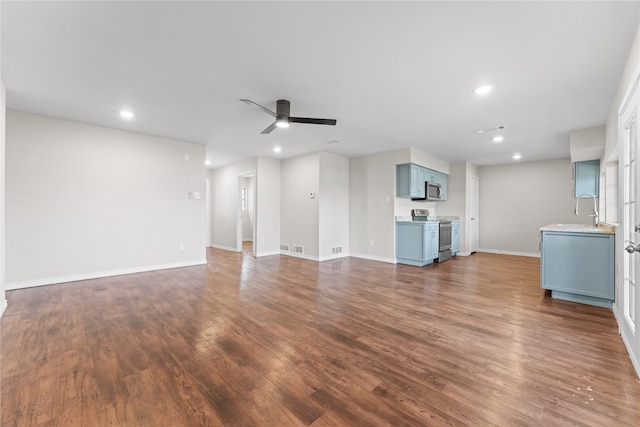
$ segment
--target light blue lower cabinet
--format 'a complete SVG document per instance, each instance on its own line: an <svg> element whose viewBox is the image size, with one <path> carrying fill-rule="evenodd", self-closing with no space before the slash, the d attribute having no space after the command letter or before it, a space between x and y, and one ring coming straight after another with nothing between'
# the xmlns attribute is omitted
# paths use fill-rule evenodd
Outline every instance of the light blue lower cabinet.
<svg viewBox="0 0 640 427"><path fill-rule="evenodd" d="M541 231L541 288L552 290L550 295L554 298L603 307L610 308L615 298L614 289L614 234L562 232Z"/></svg>
<svg viewBox="0 0 640 427"><path fill-rule="evenodd" d="M452 233L451 248L452 256L456 256L457 254L460 250L460 221L452 221Z"/></svg>
<svg viewBox="0 0 640 427"><path fill-rule="evenodd" d="M438 252L439 224L436 222L396 222L396 258L398 263L416 266L424 266L433 263L434 259L438 258Z"/></svg>

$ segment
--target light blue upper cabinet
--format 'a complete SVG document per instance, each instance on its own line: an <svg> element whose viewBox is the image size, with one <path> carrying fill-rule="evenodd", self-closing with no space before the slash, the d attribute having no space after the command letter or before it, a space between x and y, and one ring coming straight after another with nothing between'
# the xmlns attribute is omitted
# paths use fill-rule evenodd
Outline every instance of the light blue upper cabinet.
<svg viewBox="0 0 640 427"><path fill-rule="evenodd" d="M425 182L434 182L441 185L441 200L447 200L448 175L411 163L405 163L396 165L396 197L402 198L419 199L425 197Z"/></svg>
<svg viewBox="0 0 640 427"><path fill-rule="evenodd" d="M396 197L405 198L425 198L424 169L418 165L408 163L396 165Z"/></svg>
<svg viewBox="0 0 640 427"><path fill-rule="evenodd" d="M448 175L444 174L441 173L441 183L440 181L441 187L441 200L445 201L446 199L447 201L448 191Z"/></svg>
<svg viewBox="0 0 640 427"><path fill-rule="evenodd" d="M588 194L599 198L599 187L600 165L600 160L591 160L593 161L574 162L574 197L584 194Z"/></svg>

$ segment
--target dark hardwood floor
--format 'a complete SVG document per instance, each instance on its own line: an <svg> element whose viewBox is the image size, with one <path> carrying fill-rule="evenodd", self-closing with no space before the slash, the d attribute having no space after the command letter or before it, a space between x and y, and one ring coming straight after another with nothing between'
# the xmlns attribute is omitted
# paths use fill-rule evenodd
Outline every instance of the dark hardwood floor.
<svg viewBox="0 0 640 427"><path fill-rule="evenodd" d="M254 258L249 254L210 249L208 265L84 281L7 292L9 304L1 322L1 426L468 426L640 426L640 386L622 342L611 310L550 299L539 286L539 259L481 253L422 268L348 258L320 263L284 256Z"/></svg>

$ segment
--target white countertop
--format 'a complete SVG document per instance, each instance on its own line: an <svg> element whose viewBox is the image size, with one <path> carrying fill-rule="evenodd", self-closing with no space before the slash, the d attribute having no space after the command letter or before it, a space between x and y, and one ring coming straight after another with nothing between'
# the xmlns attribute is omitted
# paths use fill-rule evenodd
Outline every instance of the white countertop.
<svg viewBox="0 0 640 427"><path fill-rule="evenodd" d="M564 232L583 233L606 234L615 234L615 227L607 224L598 224L598 226L594 226L590 224L550 224L540 228L540 231L549 231Z"/></svg>
<svg viewBox="0 0 640 427"><path fill-rule="evenodd" d="M429 216L427 221L413 221L411 216L395 216L396 222L413 222L420 223L429 222L452 221L459 221L461 217L455 216L437 216L433 217Z"/></svg>

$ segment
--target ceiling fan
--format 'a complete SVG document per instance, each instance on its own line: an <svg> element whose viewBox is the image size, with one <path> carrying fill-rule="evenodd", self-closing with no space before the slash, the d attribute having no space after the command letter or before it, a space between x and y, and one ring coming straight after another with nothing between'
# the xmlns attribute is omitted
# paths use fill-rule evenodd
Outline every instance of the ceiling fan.
<svg viewBox="0 0 640 427"><path fill-rule="evenodd" d="M276 118L275 122L260 133L263 134L269 134L277 127L281 127L285 128L289 126L290 123L301 123L327 125L336 125L337 121L334 119L321 119L317 118L295 117L290 117L290 101L282 99L277 100L276 113L248 99L240 99L240 101L257 107Z"/></svg>

